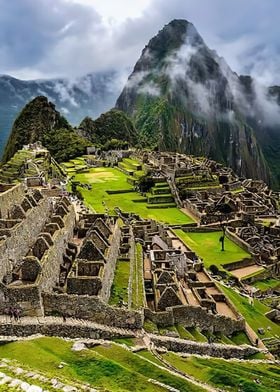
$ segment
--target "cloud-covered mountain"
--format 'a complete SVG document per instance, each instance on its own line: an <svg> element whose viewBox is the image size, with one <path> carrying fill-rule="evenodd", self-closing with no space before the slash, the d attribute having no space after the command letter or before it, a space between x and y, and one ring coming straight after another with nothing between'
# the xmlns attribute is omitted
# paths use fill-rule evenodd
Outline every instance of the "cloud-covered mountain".
<svg viewBox="0 0 280 392"><path fill-rule="evenodd" d="M27 81L20 80L6 75L0 77L0 159L2 154L14 121L16 117L25 105L36 96L45 96L56 105L57 109L64 115L71 124L78 125L84 117L89 116L94 118L114 106L115 101L123 86L123 77L118 72L112 72L89 74L83 77L72 80L68 79L41 80Z"/></svg>
<svg viewBox="0 0 280 392"><path fill-rule="evenodd" d="M262 150L264 139L268 140L268 134L271 135L271 129L280 131L280 112L277 100L277 88L269 89L260 85L249 77L240 77L230 69L223 58L219 57L216 52L209 49L193 25L185 20L173 20L160 31L146 46L117 102L116 107L123 110L134 118L136 125L142 136L143 140L158 145L161 149L174 150L211 157L230 166L239 174L248 177L261 178L269 182L270 176L267 163L269 147ZM278 174L275 162L280 163L280 150L274 154L274 164L270 166L275 180Z"/></svg>

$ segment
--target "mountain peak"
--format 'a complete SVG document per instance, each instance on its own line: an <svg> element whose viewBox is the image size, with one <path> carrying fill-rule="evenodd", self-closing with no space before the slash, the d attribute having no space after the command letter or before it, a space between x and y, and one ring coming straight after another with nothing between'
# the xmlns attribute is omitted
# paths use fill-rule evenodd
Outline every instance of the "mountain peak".
<svg viewBox="0 0 280 392"><path fill-rule="evenodd" d="M192 23L186 20L174 19L155 35L144 49L122 93L116 102L116 107L126 112L134 118L138 130L143 137L150 141L151 145L157 144L161 150L175 150L196 155L203 155L225 163L241 175L268 180L268 171L261 151L253 131L247 122L244 113L244 109L240 110L240 100L236 88L243 89L245 88L223 59L207 46ZM247 97L244 93L242 97L247 102Z"/></svg>
<svg viewBox="0 0 280 392"><path fill-rule="evenodd" d="M152 53L155 60L161 59L170 53L180 48L187 40L189 44L194 45L199 45L204 43L201 37L197 31L193 24L183 19L174 19L163 27L163 29L159 31L157 35L152 38L142 52L142 56L147 54Z"/></svg>

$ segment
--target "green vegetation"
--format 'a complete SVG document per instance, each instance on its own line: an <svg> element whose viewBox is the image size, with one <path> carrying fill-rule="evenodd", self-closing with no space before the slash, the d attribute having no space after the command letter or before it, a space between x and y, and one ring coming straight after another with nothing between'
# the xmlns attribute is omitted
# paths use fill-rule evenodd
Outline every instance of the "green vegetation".
<svg viewBox="0 0 280 392"><path fill-rule="evenodd" d="M144 329L149 333L153 333L157 334L158 333L158 329L156 324L149 320L145 320L144 323Z"/></svg>
<svg viewBox="0 0 280 392"><path fill-rule="evenodd" d="M162 366L162 362L151 353L150 351L146 350L142 350L137 353L137 354L143 358L147 359L152 362L160 366Z"/></svg>
<svg viewBox="0 0 280 392"><path fill-rule="evenodd" d="M199 342L207 342L207 338L198 330L199 329L194 327L190 328L185 328L182 324L181 326L180 324L176 326L177 331L181 339L191 340Z"/></svg>
<svg viewBox="0 0 280 392"><path fill-rule="evenodd" d="M136 242L135 247L135 255L133 268L132 281L131 290L132 288L132 300L131 307L134 309L138 309L144 306L144 293L143 270L143 254L142 245Z"/></svg>
<svg viewBox="0 0 280 392"><path fill-rule="evenodd" d="M83 134L90 140L96 144L100 144L104 145L114 139L117 141L123 141L127 142L131 144L135 144L137 140L137 132L132 122L124 112L114 109L113 109L105 113L95 120L93 120L89 117L86 117L81 123L79 127Z"/></svg>
<svg viewBox="0 0 280 392"><path fill-rule="evenodd" d="M115 168L100 167L91 169L86 173L77 173L74 178L74 180L84 184L88 184L92 185L92 190L85 189L79 187L81 193L84 198L85 203L90 207L97 212L104 212L107 206L112 214L115 207L118 207L125 212L135 213L139 215L143 218L152 219L171 224L184 224L193 222L191 218L186 215L176 208L147 208L146 198L139 195L127 181L127 175ZM119 192L114 194L108 194L107 190Z"/></svg>
<svg viewBox="0 0 280 392"><path fill-rule="evenodd" d="M86 146L91 144L87 140L77 135L74 130L67 121L60 113L56 111L54 105L45 97L40 96L34 99L25 106L15 121L3 157L3 161L6 162L19 150L26 144L33 143L40 140L46 148L50 151L53 157L59 161L68 160L75 156L83 154L85 150Z"/></svg>
<svg viewBox="0 0 280 392"><path fill-rule="evenodd" d="M265 291L269 289L274 289L280 286L280 281L276 279L271 278L267 278L269 279L262 280L252 283L252 287L253 286L261 291Z"/></svg>
<svg viewBox="0 0 280 392"><path fill-rule="evenodd" d="M260 363L245 361L240 362L227 360L210 358L190 357L183 358L173 353L167 353L163 355L164 359L181 371L201 381L209 384L216 388L220 388L224 391L231 391L254 392L279 391L280 387L280 374L278 366L267 363ZM257 379L259 383L255 383Z"/></svg>
<svg viewBox="0 0 280 392"><path fill-rule="evenodd" d="M239 332L235 332L230 338L232 342L238 345L246 344L251 345L251 343L245 332L241 331Z"/></svg>
<svg viewBox="0 0 280 392"><path fill-rule="evenodd" d="M92 349L80 351L72 351L71 347L73 343L61 339L44 337L37 339L11 343L0 346L0 356L11 359L15 359L26 366L43 373L49 377L62 377L69 380L75 380L78 382L88 383L93 387L114 392L136 391L147 392L156 392L165 391L166 389L150 382L150 378L171 386L183 392L197 392L205 390L171 374L167 371L161 369L137 355L111 342L105 346L98 346ZM63 368L59 369L59 365L63 360L66 364Z"/></svg>
<svg viewBox="0 0 280 392"><path fill-rule="evenodd" d="M72 129L65 129L52 130L43 136L42 140L43 144L50 152L53 158L54 158L59 162L63 162L86 153L86 148L92 144L87 140L77 135Z"/></svg>
<svg viewBox="0 0 280 392"><path fill-rule="evenodd" d="M187 233L182 230L175 230L176 235L190 248L200 257L202 258L205 266L207 268L214 264L220 267L224 264L235 262L251 256L237 245L227 238L225 238L225 251L221 251L221 245L219 241L222 234L223 233L219 231L215 232L203 233L197 233L193 232Z"/></svg>
<svg viewBox="0 0 280 392"><path fill-rule="evenodd" d="M118 259L116 266L115 272L114 279L111 289L111 294L109 302L110 305L121 305L124 303L128 304L128 287L130 272L130 265L129 261L119 260Z"/></svg>
<svg viewBox="0 0 280 392"><path fill-rule="evenodd" d="M245 319L254 331L259 334L260 338L269 337L280 336L280 327L265 316L265 313L271 309L259 301L260 300L254 299L253 305L249 304L248 298L241 295L232 289L224 286L223 285L219 285L220 288L224 293L232 302L236 308ZM265 332L264 336L258 333L258 328L263 328Z"/></svg>
<svg viewBox="0 0 280 392"><path fill-rule="evenodd" d="M135 344L135 338L117 338L112 340L116 343L123 344L124 344L129 347L133 347Z"/></svg>

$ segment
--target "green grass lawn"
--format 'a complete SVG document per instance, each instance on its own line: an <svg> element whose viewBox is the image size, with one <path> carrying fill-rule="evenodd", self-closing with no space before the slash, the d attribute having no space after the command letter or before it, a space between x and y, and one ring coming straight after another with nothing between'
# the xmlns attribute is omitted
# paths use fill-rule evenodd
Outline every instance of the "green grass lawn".
<svg viewBox="0 0 280 392"><path fill-rule="evenodd" d="M222 234L220 231L207 233L197 233L193 232L187 233L182 230L175 230L176 235L190 248L201 258L203 259L205 267L208 268L213 264L214 264L220 267L224 264L230 263L241 260L247 257L251 257L249 253L245 252L244 250L227 238L225 238L225 251L221 251L221 243L218 241Z"/></svg>
<svg viewBox="0 0 280 392"><path fill-rule="evenodd" d="M111 289L111 293L109 303L111 305L118 305L123 302L128 304L128 287L130 272L130 265L129 261L126 261L118 260L116 266L115 272L114 279Z"/></svg>
<svg viewBox="0 0 280 392"><path fill-rule="evenodd" d="M76 174L74 180L83 183L92 185L92 190L88 190L83 188L79 188L84 198L85 204L91 207L97 212L104 212L107 206L112 213L115 207L118 207L125 212L130 212L135 213L146 219L152 219L171 224L185 224L194 222L191 218L183 213L177 207L169 208L163 208L159 209L153 208L147 208L147 204L144 197L135 192L130 191L134 189L127 181L127 176L116 168L108 168L102 167L90 169L88 173L84 173ZM108 194L106 190L114 191L123 190L125 193L113 194ZM134 202L135 199L142 200L142 202Z"/></svg>
<svg viewBox="0 0 280 392"><path fill-rule="evenodd" d="M137 355L113 343L108 343L108 346L98 346L92 349L75 352L71 350L73 343L65 340L56 338L45 337L32 340L10 343L0 346L0 357L18 360L25 367L29 367L34 370L40 371L49 377L61 378L89 384L103 391L118 392L129 392L133 391L150 392L162 392L167 390L162 387L154 384L148 381L150 378L166 384L183 392L197 392L204 391L204 389L196 386L155 366ZM62 361L66 363L63 368L59 369L58 366Z"/></svg>
<svg viewBox="0 0 280 392"><path fill-rule="evenodd" d="M255 392L280 391L280 373L279 368L276 364L260 363L245 361L240 362L220 359L209 358L191 357L183 358L173 353L167 353L163 355L164 359L183 372L217 388L220 388L224 391L230 391ZM257 379L260 383L255 383Z"/></svg>
<svg viewBox="0 0 280 392"><path fill-rule="evenodd" d="M279 286L280 286L280 280L271 278L263 280L262 280L252 283L252 287L253 286L258 289L262 291L265 291L269 289L273 289Z"/></svg>
<svg viewBox="0 0 280 392"><path fill-rule="evenodd" d="M254 298L254 304L252 305L249 304L248 298L241 295L232 289L219 284L220 289L224 292L227 297L232 301L236 308L240 313L246 320L253 330L258 334L258 328L264 328L266 334L262 335L259 334L260 338L264 338L276 336L280 337L280 326L268 319L264 314L270 310L270 308Z"/></svg>

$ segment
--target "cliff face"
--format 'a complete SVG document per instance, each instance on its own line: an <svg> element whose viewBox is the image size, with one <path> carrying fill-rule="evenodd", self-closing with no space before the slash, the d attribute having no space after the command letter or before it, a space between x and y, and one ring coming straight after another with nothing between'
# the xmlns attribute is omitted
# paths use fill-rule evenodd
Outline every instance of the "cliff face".
<svg viewBox="0 0 280 392"><path fill-rule="evenodd" d="M148 44L144 49L130 76L126 85L116 103L116 107L128 113L134 120L143 142L148 142L152 145L158 145L161 150L175 150L196 155L204 155L224 163L231 167L239 174L248 177L261 178L269 182L270 176L268 168L254 130L246 115L246 111L241 100L246 100L244 86L239 78L216 53L208 48L192 24L184 20L174 20L164 27Z"/></svg>

